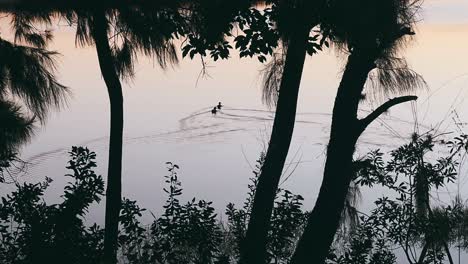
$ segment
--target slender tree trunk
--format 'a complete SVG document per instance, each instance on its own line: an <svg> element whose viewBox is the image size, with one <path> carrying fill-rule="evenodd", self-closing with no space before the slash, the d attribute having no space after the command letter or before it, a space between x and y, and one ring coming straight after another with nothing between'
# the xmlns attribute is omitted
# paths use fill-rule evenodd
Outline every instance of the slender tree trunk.
<svg viewBox="0 0 468 264"><path fill-rule="evenodd" d="M349 57L337 94L333 111L330 139L328 148L323 181L314 209L309 217L307 225L292 258L291 264L323 264L327 256L337 230L352 176L352 161L356 142L362 131L361 125L357 117L358 106L363 88L369 72L374 66L373 58L365 53L353 52Z"/></svg>
<svg viewBox="0 0 468 264"><path fill-rule="evenodd" d="M109 152L108 171L106 197L105 226L104 249L104 262L107 264L116 263L117 241L118 233L119 217L121 202L121 179L122 157L123 117L123 101L122 88L119 77L115 68L114 62L108 40L107 31L108 23L104 12L97 12L94 17L93 32L99 63L102 75L107 87L110 103L110 131Z"/></svg>
<svg viewBox="0 0 468 264"><path fill-rule="evenodd" d="M240 263L247 264L260 264L265 263L267 254L266 250L267 238L271 215L278 186L290 145L293 133L295 122L297 101L304 63L306 55L306 46L308 39L310 28L303 28L297 30L291 37L288 44L286 58L280 89L272 132L265 159L256 190L246 237L241 247L241 258Z"/></svg>
<svg viewBox="0 0 468 264"><path fill-rule="evenodd" d="M424 262L424 260L427 254L427 252L429 248L430 243L427 241L426 241L421 252L419 259L417 263L418 264L423 264Z"/></svg>
<svg viewBox="0 0 468 264"><path fill-rule="evenodd" d="M452 256L450 252L450 249L447 242L444 242L444 250L446 251L447 257L449 261L450 264L454 264L454 262Z"/></svg>

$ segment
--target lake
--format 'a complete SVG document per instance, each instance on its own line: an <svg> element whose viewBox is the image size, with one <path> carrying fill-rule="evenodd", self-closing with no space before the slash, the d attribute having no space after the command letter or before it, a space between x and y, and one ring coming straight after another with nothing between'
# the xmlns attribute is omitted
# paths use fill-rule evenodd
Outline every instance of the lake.
<svg viewBox="0 0 468 264"><path fill-rule="evenodd" d="M261 102L261 72L263 65L254 59L239 59L234 53L231 60L219 62L208 61L208 75L200 76L202 65L200 59L181 60L180 64L164 71L155 66L151 60L141 58L137 67L136 78L124 86L125 110L125 121L123 167L123 196L139 201L139 205L159 214L166 197L162 191L167 160L181 166L179 173L184 189L184 199L195 197L214 201L214 206L222 213L228 202L243 203L252 168L268 141L274 112ZM468 10L466 3L459 1L446 2L433 0L428 2L423 23L418 28L416 38L404 53L411 67L425 78L429 88L415 92L419 97L417 102L397 106L368 129L360 140L357 151L358 155L377 148L389 150L407 142L415 128L422 132L435 127L439 132L458 131L453 118L468 122L468 104L465 100L468 92L468 22L465 17ZM36 136L22 149L21 157L29 163L27 173L20 180L41 181L47 176L55 180L46 196L51 202L58 201L67 180L65 168L71 146L86 146L98 154L98 173L107 176L107 146L109 126L109 108L106 88L100 74L94 48L75 48L73 30L61 25L56 30L56 38L52 49L61 52L58 71L61 81L71 89L72 95L67 107L53 113L45 125L37 130ZM326 51L307 60L303 75L296 126L284 176L285 182L280 186L305 196L305 207L311 209L321 183L332 108L345 57L333 51ZM383 193L364 191L363 210L370 208L372 201ZM102 222L103 208L96 207L91 210L88 220ZM362 114L382 103L382 99L371 104L370 100L362 104ZM225 106L215 117L210 111L220 100ZM462 190L467 190L466 182L468 178L463 174L460 179ZM440 195L448 198L456 186L449 190L441 190ZM11 187L1 186L0 193L7 193ZM444 10L450 6L450 17Z"/></svg>

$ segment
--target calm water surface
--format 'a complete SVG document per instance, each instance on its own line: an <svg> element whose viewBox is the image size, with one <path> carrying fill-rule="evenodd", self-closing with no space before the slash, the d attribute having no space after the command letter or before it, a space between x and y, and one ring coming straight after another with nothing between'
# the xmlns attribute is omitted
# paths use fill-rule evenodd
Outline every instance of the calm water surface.
<svg viewBox="0 0 468 264"><path fill-rule="evenodd" d="M123 169L123 192L126 197L137 200L141 206L159 214L165 199L162 189L167 160L179 164L185 199L195 197L214 201L214 206L222 213L227 202L242 203L246 193L248 180L256 160L268 140L274 114L261 103L261 64L255 60L239 59L234 54L232 60L221 62L209 62L208 75L200 78L201 62L184 60L172 69L163 72L146 59L141 59L137 68L137 77L125 86L125 123ZM462 1L452 1L452 15L435 11L447 6L436 0L429 2L427 10L428 18L419 28L416 40L407 49L405 53L412 68L425 77L429 89L416 92L420 97L418 102L398 106L372 125L359 141L358 155L376 148L388 150L408 141L417 120L421 132L436 126L441 131L457 131L452 118L458 115L463 122L468 121L468 48L468 21L458 13L461 8L468 8ZM74 145L86 146L98 154L98 173L106 176L109 121L108 100L105 87L100 75L94 48L75 48L72 31L64 27L57 30L57 36L53 48L61 52L59 71L62 82L71 88L73 96L66 108L52 114L46 125L39 129L32 142L23 149L22 158L30 163L27 176L23 176L22 180L39 181L48 176L55 180L46 196L51 202L59 201L63 186L67 181L65 165L70 147ZM329 51L307 60L303 75L296 127L284 176L292 175L280 186L304 195L306 207L311 209L320 186L329 131L329 126L334 97L345 59ZM371 193L364 191L363 209L369 208L371 201L382 194L375 191ZM96 207L91 210L89 220L101 222L103 218L103 209ZM219 100L226 106L214 117L209 111ZM362 105L363 113L377 106L368 102ZM462 189L467 191L466 177L464 172L461 176ZM0 193L8 192L8 187L1 186ZM449 197L444 189L439 196Z"/></svg>

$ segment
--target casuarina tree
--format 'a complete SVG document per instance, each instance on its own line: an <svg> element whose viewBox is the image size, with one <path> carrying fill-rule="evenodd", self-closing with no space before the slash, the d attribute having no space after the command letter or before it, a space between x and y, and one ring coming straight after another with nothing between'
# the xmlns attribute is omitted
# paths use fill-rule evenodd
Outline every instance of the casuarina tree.
<svg viewBox="0 0 468 264"><path fill-rule="evenodd" d="M145 10L135 7L116 9L111 9L103 7L98 7L92 11L79 9L65 14L68 20L76 26L76 43L82 45L88 44L95 46L102 76L107 87L110 104L110 131L108 169L106 198L104 257L106 263L116 263L116 257L120 207L121 202L122 152L124 117L122 86L121 80L134 77L134 64L138 53L154 58L162 68L177 62L177 56L172 41L172 35L176 29L170 15L170 9L149 9Z"/></svg>
<svg viewBox="0 0 468 264"><path fill-rule="evenodd" d="M26 13L11 12L4 15L11 20L11 27L12 39L8 40L0 37L0 156L5 157L14 153L21 144L29 140L32 135L34 119L44 122L51 108L63 106L68 94L68 89L57 81L55 74L56 60L58 53L46 50L47 45L52 38L50 31L38 29L32 25L33 22L45 25L51 25L48 16L33 16Z"/></svg>
<svg viewBox="0 0 468 264"><path fill-rule="evenodd" d="M414 96L404 96L391 99L380 106L364 118L359 119L357 114L365 85L369 78L382 87L384 92L406 92L423 85L422 78L408 68L404 60L396 57L399 51L409 36L414 35L413 27L420 2L416 0L388 0L376 2L372 1L350 1L336 0L328 2L327 11L321 25L325 34L330 35L338 48L348 54L348 60L337 93L334 106L329 143L327 149L327 154L322 185L315 206L308 219L308 223L292 258L292 264L313 263L324 263L338 226L350 184L353 177L353 155L356 143L360 136L369 125L382 114L395 105L418 99Z"/></svg>

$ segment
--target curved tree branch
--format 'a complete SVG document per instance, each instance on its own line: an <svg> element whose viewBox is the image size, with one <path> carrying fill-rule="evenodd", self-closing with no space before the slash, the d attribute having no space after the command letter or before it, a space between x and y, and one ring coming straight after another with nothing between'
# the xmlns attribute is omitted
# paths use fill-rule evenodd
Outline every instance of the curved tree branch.
<svg viewBox="0 0 468 264"><path fill-rule="evenodd" d="M402 28L394 37L394 40L397 40L405 36L412 36L416 34L412 29L408 27L406 27Z"/></svg>
<svg viewBox="0 0 468 264"><path fill-rule="evenodd" d="M380 106L375 110L367 116L359 121L359 134L360 134L376 119L385 112L389 110L392 107L398 104L404 103L405 102L417 100L418 96L400 96L402 97L398 97L391 99Z"/></svg>

